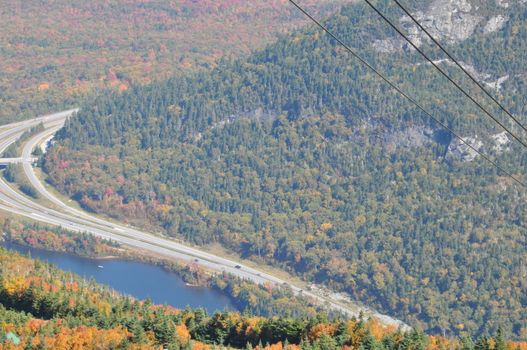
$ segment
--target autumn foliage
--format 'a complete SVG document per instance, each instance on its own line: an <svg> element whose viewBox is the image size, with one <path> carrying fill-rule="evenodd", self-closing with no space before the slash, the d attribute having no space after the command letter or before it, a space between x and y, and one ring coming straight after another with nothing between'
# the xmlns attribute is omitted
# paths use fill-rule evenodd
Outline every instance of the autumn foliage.
<svg viewBox="0 0 527 350"><path fill-rule="evenodd" d="M340 349L421 350L507 350L526 349L526 344L506 341L501 331L493 338L487 337L479 338L475 344L469 340L430 336L415 331L404 333L392 327L388 327L375 320L331 320L321 313L314 317L295 318L291 317L261 317L233 312L223 312L209 316L202 310L177 310L170 307L153 305L148 301L137 301L120 295L114 291L61 271L47 264L0 249L0 350L33 348L38 349L167 349L211 350L218 346L234 348L249 348L261 350Z"/></svg>
<svg viewBox="0 0 527 350"><path fill-rule="evenodd" d="M0 89L4 94L4 104L0 114L0 119L15 119L28 110L39 114L58 107L62 103L76 104L80 97L92 91L106 88L121 92L126 91L131 84L144 83L174 74L215 65L219 57L243 55L272 41L277 34L298 27L304 23L301 17L295 15L294 8L282 0L262 1L243 1L235 0L201 1L186 0L164 1L155 0L141 1L102 1L62 0L50 2L26 0L21 7L17 2L9 1L2 4L0 43L0 69L5 78L0 81ZM311 0L304 3L319 14L325 14L337 7L343 0L315 1Z"/></svg>

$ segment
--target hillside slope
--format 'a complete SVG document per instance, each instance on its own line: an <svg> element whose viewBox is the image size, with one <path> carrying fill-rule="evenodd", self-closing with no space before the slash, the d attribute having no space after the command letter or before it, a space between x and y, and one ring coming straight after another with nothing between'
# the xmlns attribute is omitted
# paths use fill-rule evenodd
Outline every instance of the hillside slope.
<svg viewBox="0 0 527 350"><path fill-rule="evenodd" d="M505 350L523 350L527 348L527 344L508 341L500 330L494 338L488 337L478 339L475 343L468 339L458 339L428 336L421 332L402 334L392 328L386 328L374 321L342 320L329 321L322 315L312 318L265 318L231 312L224 312L209 316L202 310L179 310L125 297L109 289L60 270L43 262L29 259L0 248L0 349L16 350L21 349L186 349L201 350L222 347L241 349L253 348L271 350L326 349L324 350L358 348L396 350L424 349Z"/></svg>
<svg viewBox="0 0 527 350"><path fill-rule="evenodd" d="M216 69L129 90L121 95L101 97L94 105L87 105L58 135L56 144L47 155L45 167L51 183L89 209L138 224L160 226L170 235L200 244L216 243L260 262L278 265L307 279L346 292L354 298L431 332L484 334L504 323L516 338L527 338L526 259L526 193L487 163L461 147L449 135L348 56L340 47L312 27L283 39L246 59L224 62ZM526 152L514 143L411 50L400 44L396 35L363 4L347 6L325 23L445 122L525 180ZM473 1L462 9L447 7L458 2L437 0L421 3L419 9L441 23L441 38L487 82L509 75L495 92L522 119L526 97L522 92L526 82L527 10L524 3L494 4ZM432 15L444 8L452 13L460 13L471 27L470 35L460 38L461 30L447 20ZM503 25L486 29L498 12L507 20ZM403 25L400 12L389 6L383 8ZM422 43L438 61L444 56Z"/></svg>
<svg viewBox="0 0 527 350"><path fill-rule="evenodd" d="M302 25L305 21L289 6L281 0L243 1L239 0L199 1L184 0L166 1L155 0L135 1L71 1L63 0L48 2L35 0L19 1L9 0L3 2L0 12L1 31L0 39L0 101L3 107L0 111L0 122L5 122L38 113L53 112L62 104L77 105L79 99L89 93L103 89L124 90L131 84L143 83L186 71L215 66L217 60L224 56L240 57L275 40L277 35ZM326 14L335 10L344 0L310 1L303 2L317 13Z"/></svg>

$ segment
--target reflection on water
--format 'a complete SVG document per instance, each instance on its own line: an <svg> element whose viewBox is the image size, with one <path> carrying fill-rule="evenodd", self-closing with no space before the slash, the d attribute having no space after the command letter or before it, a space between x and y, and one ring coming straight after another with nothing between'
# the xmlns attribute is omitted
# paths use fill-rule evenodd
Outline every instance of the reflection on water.
<svg viewBox="0 0 527 350"><path fill-rule="evenodd" d="M30 253L32 258L48 261L63 270L73 272L85 278L93 278L99 283L107 285L122 293L130 295L138 299L150 298L155 304L167 304L177 308L184 308L188 306L194 308L203 307L210 313L227 309L235 309L228 297L213 289L187 286L179 276L158 266L144 263L122 260L87 259L65 253L55 252L21 246L9 243L3 243L2 246L26 254Z"/></svg>

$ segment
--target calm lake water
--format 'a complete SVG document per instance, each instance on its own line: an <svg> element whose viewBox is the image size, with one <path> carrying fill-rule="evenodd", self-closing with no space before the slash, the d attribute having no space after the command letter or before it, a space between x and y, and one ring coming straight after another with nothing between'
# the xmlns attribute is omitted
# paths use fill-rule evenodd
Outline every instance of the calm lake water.
<svg viewBox="0 0 527 350"><path fill-rule="evenodd" d="M93 278L99 283L107 285L120 292L141 299L150 298L155 304L166 304L178 308L184 308L188 306L195 308L202 307L210 313L227 309L235 310L228 297L213 289L187 286L177 274L168 271L158 266L137 262L122 260L105 260L84 258L69 254L25 247L9 243L1 243L2 246L26 255L30 252L32 258L48 261L63 270L72 272L86 278Z"/></svg>

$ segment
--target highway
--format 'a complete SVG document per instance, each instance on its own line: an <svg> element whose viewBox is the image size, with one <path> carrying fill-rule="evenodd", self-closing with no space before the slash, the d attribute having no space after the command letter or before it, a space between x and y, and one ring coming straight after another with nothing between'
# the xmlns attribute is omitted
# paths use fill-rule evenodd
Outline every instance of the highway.
<svg viewBox="0 0 527 350"><path fill-rule="evenodd" d="M297 294L301 294L314 299L330 308L351 316L358 317L360 310L367 316L378 318L383 323L402 327L404 329L410 329L407 325L400 321L378 313L366 308L350 307L341 303L330 295L324 295L304 290L286 281L238 262L218 256L155 234L144 232L138 229L105 220L69 206L48 191L35 173L32 162L33 158L32 153L33 149L52 136L76 110L66 111L21 122L5 125L0 130L0 154L26 131L40 123L44 123L44 130L25 141L19 158L9 159L0 159L0 165L12 162L20 162L28 179L42 197L49 201L49 205L38 203L15 190L0 176L0 210L26 217L36 221L59 226L75 232L85 232L129 246L185 262L195 262L207 269L215 271L223 271L241 278L250 280L258 284L269 283L277 285L287 284Z"/></svg>

